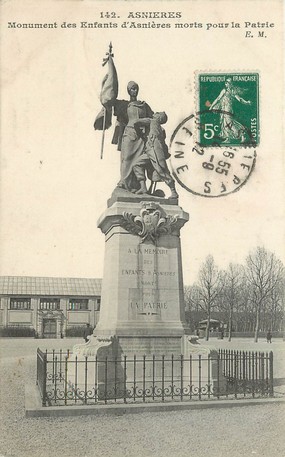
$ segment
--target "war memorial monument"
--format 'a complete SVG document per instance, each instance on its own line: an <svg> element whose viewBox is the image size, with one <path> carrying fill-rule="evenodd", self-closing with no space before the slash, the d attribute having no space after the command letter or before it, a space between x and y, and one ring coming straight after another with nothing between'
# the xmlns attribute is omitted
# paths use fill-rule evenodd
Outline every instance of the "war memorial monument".
<svg viewBox="0 0 285 457"><path fill-rule="evenodd" d="M116 121L112 143L121 151L121 161L120 180L108 201L106 210L99 219L98 226L105 236L105 256L99 321L88 342L74 347L73 356L78 360L88 357L96 357L101 360L116 360L116 371L111 363L99 370L99 388L101 376L103 385L108 378L108 390L112 392L112 386L118 382L120 377L125 377L125 382L135 382L137 388L151 387L154 376L154 365L151 361L163 359L163 363L156 363L155 375L161 378L162 372L165 380L181 375L181 356L196 357L200 354L208 355L210 350L202 347L196 340L190 337L190 330L185 320L180 232L190 216L178 204L178 194L166 161L169 156L162 125L168 120L165 112L154 113L146 102L138 100L139 85L131 80L127 87L129 100L118 100L118 81L111 46L103 64L108 66L108 72L103 81L100 100L103 106L94 123L95 130L103 130L102 148L104 144L104 131L111 126L113 115ZM211 351L211 383L215 384L215 351ZM161 191L155 190L158 181L165 183L169 189L168 197ZM69 371L69 384L74 386L75 374L71 364ZM78 387L87 373L76 373ZM144 359L142 365L135 362ZM195 373L191 374L195 385ZM90 385L94 379L90 373ZM187 371L183 375L189 378Z"/></svg>
<svg viewBox="0 0 285 457"><path fill-rule="evenodd" d="M138 99L139 85L131 80L127 86L128 100L118 99L118 80L111 45L102 64L109 68L102 84L100 99L102 107L94 122L95 134L102 132L101 154L102 158L106 130L112 126L113 132L112 144L120 151L120 179L107 201L106 208L98 220L98 226L105 238L105 253L101 295L100 317L96 327L85 343L76 345L67 354L37 350L37 381L43 406L93 405L101 407L108 404L137 403L213 399L233 399L260 396L273 396L273 353L263 353L226 350L201 345L197 336L192 335L185 318L185 308L180 234L190 215L180 207L175 182L167 164L169 153L163 126L168 120L166 112L154 112L147 103ZM157 187L157 182L162 182L166 193Z"/></svg>

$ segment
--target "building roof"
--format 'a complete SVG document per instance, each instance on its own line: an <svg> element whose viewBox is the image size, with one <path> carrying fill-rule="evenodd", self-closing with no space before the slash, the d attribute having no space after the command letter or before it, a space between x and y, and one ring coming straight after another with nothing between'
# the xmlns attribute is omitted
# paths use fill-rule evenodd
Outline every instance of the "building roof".
<svg viewBox="0 0 285 457"><path fill-rule="evenodd" d="M30 296L34 295L70 296L101 296L101 284L102 280L97 278L67 278L35 277L10 276L2 276L0 279L0 295L21 295Z"/></svg>

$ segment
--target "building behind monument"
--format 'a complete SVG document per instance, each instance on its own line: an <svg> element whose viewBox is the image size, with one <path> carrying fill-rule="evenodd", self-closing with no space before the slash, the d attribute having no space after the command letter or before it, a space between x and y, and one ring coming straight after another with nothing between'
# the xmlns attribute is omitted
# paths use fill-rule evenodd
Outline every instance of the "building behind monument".
<svg viewBox="0 0 285 457"><path fill-rule="evenodd" d="M87 323L94 328L98 322L101 298L101 279L91 278L61 278L0 276L0 331L3 336L35 336L41 338L58 338L66 336L79 336L82 328L82 335Z"/></svg>

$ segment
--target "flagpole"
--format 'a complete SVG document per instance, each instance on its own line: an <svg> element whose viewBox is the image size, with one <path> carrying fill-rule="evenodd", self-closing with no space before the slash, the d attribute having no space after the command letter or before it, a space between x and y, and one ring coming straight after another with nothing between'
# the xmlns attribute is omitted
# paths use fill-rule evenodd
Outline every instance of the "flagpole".
<svg viewBox="0 0 285 457"><path fill-rule="evenodd" d="M104 106L104 110L103 125L102 139L101 144L101 150L100 159L103 159L104 142L105 137L105 133L106 117L106 109Z"/></svg>
<svg viewBox="0 0 285 457"><path fill-rule="evenodd" d="M105 135L106 117L106 109L107 108L103 107L104 111L103 124L103 130L102 135L101 148L100 159L103 159L104 141L105 139ZM105 65L108 61L110 57L113 57L112 50L112 42L110 42L109 47L109 51L106 53L107 57L108 58L104 58L103 61L102 66L106 66Z"/></svg>

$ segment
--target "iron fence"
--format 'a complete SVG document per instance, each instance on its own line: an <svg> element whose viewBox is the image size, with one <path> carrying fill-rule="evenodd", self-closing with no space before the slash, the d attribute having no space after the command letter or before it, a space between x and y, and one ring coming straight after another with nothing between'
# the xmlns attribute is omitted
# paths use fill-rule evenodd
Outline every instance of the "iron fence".
<svg viewBox="0 0 285 457"><path fill-rule="evenodd" d="M74 355L69 351L65 352L61 351L43 352L38 348L37 353L37 382L42 400L42 406L63 405L125 403L181 401L216 399L269 397L274 396L273 387L273 353L253 352L221 350L215 354L188 356L142 356L124 357L116 359L110 358L99 359L95 357L79 357Z"/></svg>
<svg viewBox="0 0 285 457"><path fill-rule="evenodd" d="M247 390L254 398L257 394L273 396L274 395L273 386L273 352L266 353L262 352L225 350L219 350L219 357L221 361L223 373L227 380L228 391L231 391L236 398L239 393L246 393Z"/></svg>

